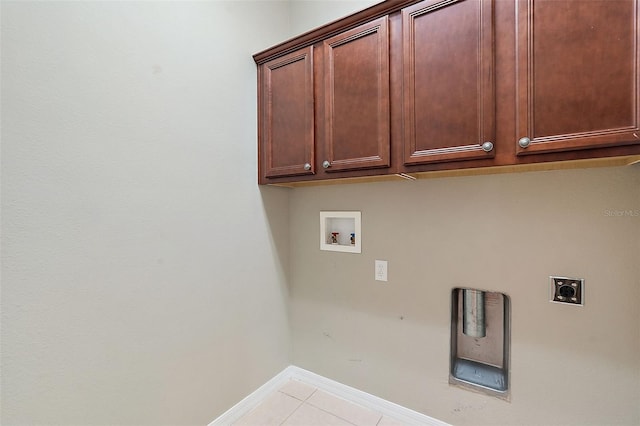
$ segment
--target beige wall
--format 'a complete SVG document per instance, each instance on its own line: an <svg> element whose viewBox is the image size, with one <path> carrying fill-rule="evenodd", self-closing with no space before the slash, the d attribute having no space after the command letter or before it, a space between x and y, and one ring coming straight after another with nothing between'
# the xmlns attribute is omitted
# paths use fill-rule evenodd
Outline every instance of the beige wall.
<svg viewBox="0 0 640 426"><path fill-rule="evenodd" d="M457 425L500 424L640 424L640 232L640 164L633 167L468 177L294 189L290 201L291 269L291 316L294 364ZM507 293L512 301L512 399L511 403L448 386L450 305L450 291L459 285ZM320 210L358 210L362 212L362 255L319 251L318 245ZM584 308L548 303L548 277L552 275L586 278L586 300ZM374 282L374 259L389 261L389 283ZM615 216L615 212L632 210L632 216Z"/></svg>
<svg viewBox="0 0 640 426"><path fill-rule="evenodd" d="M286 283L288 191L269 187L259 191L256 182L256 74L251 55L288 37L288 4L283 2L2 2L2 403L0 424L9 425L46 424L205 425L289 364L290 354Z"/></svg>
<svg viewBox="0 0 640 426"><path fill-rule="evenodd" d="M380 2L371 0L290 0L290 23L291 37L293 37L353 13Z"/></svg>

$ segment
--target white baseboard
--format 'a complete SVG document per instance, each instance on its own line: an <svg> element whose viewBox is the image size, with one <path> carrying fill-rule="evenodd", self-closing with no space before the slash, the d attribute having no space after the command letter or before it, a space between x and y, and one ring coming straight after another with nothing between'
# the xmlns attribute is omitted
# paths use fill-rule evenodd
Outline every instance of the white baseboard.
<svg viewBox="0 0 640 426"><path fill-rule="evenodd" d="M272 392L277 390L287 382L293 378L293 366L289 366L232 407L220 416L211 422L208 426L228 426L234 423L247 413L260 404L263 399Z"/></svg>
<svg viewBox="0 0 640 426"><path fill-rule="evenodd" d="M235 422L258 405L266 395L278 389L290 380L296 380L332 394L336 396L370 409L395 419L406 425L425 426L450 426L446 423L375 396L303 369L292 365L288 367L212 422L207 426L229 426Z"/></svg>

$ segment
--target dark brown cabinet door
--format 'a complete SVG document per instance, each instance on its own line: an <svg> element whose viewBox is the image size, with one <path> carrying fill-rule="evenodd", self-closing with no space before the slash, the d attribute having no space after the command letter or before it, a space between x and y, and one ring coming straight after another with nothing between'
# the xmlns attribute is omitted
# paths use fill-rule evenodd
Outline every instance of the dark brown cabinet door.
<svg viewBox="0 0 640 426"><path fill-rule="evenodd" d="M261 65L259 87L261 88L259 112L260 124L259 140L260 164L262 169L260 173L261 183L268 183L267 178L313 174L315 169L314 160L314 103L313 80L313 47L307 47L265 63Z"/></svg>
<svg viewBox="0 0 640 426"><path fill-rule="evenodd" d="M327 172L331 172L386 167L390 165L389 47L388 24L388 17L383 17L325 40L322 45L324 66L324 130L323 153L319 164Z"/></svg>
<svg viewBox="0 0 640 426"><path fill-rule="evenodd" d="M640 85L638 69L640 57L638 0L590 0L586 1L554 0L517 0L516 13L517 25L516 142L517 154L537 153L632 144L640 142Z"/></svg>
<svg viewBox="0 0 640 426"><path fill-rule="evenodd" d="M404 165L410 165L494 157L495 136L494 43L494 23L493 0L477 0L439 1L427 0L408 7L402 10L403 33L403 75Z"/></svg>

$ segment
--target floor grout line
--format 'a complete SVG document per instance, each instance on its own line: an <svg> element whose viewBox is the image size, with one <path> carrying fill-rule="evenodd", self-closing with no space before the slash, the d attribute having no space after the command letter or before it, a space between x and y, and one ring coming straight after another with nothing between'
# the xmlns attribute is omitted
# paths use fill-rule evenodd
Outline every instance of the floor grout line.
<svg viewBox="0 0 640 426"><path fill-rule="evenodd" d="M282 426L295 412L299 410L302 406L307 405L322 411L348 423L355 426L360 426L348 420L341 417L335 413L331 412L327 410L317 406L307 401L319 390L316 387L311 394L304 400L300 400L300 399L292 395L290 395L285 392L278 390L280 392L285 395L289 396L301 402L301 404L281 422L279 426Z"/></svg>
<svg viewBox="0 0 640 426"><path fill-rule="evenodd" d="M305 399L305 402L307 402L318 390L316 387L313 392Z"/></svg>
<svg viewBox="0 0 640 426"><path fill-rule="evenodd" d="M287 415L282 421L278 423L278 426L284 425L301 407L306 406L314 408L354 426L361 426L329 410L316 405L309 400L320 391L336 399L352 405L358 409L364 409L373 412L379 416L374 426L378 426L384 417L384 414L377 411L369 409L357 403L333 394L327 391L323 391L316 387L310 386L314 390L304 399L290 394L282 390L282 387L272 392L272 394L278 393L295 400L299 403L296 408ZM264 398L260 404L248 413L246 413L244 417L264 402ZM303 384L305 382L299 382Z"/></svg>
<svg viewBox="0 0 640 426"><path fill-rule="evenodd" d="M279 425L280 426L281 426L297 411L304 405L305 405L307 400L319 389L315 388L314 388L313 392L304 400L300 399L295 396L287 394L288 393L281 391L283 390L278 389L278 392L293 398L301 402L299 406L288 415Z"/></svg>
<svg viewBox="0 0 640 426"><path fill-rule="evenodd" d="M343 418L336 414L326 410L320 407L318 407L310 403L306 402L305 404L309 405L324 412L342 420L350 424L356 426L360 426L348 420Z"/></svg>
<svg viewBox="0 0 640 426"><path fill-rule="evenodd" d="M383 414L377 411L373 410L356 403L340 397L329 392L324 392L334 398L345 402L353 405L358 408L370 411L376 413L380 416L376 423L376 426L382 420ZM336 414L317 406L312 403L307 401L305 403L321 410L325 412L341 419L351 424L356 426L360 426L348 420L343 418ZM312 393L309 398L313 395Z"/></svg>
<svg viewBox="0 0 640 426"><path fill-rule="evenodd" d="M304 399L302 399L294 395L289 394L286 392L279 389L277 391L287 396L291 397L300 401L305 402L319 390L316 388L314 388L313 392L307 397Z"/></svg>
<svg viewBox="0 0 640 426"><path fill-rule="evenodd" d="M300 403L297 408L290 413L279 425L280 426L281 426L298 410L305 404L304 401L300 401L299 399L295 398L293 399L296 399L301 402Z"/></svg>
<svg viewBox="0 0 640 426"><path fill-rule="evenodd" d="M329 416L337 421L344 422L345 426L359 425L380 426L386 422L407 425L451 426L444 422L375 396L292 365L287 368L214 420L207 426L225 426L236 425L252 416L251 421L255 421L251 426L284 426L295 414L295 421L301 424L317 422L317 417ZM369 414L361 413L339 404L335 404L319 396L318 391L350 405L368 410ZM260 406L264 406L262 415L252 415ZM328 408L321 408L315 405L317 403ZM304 412L298 411L306 405ZM266 406L267 399L272 407ZM328 410L336 410L338 414ZM314 396L318 396L316 403ZM330 422L330 417L325 418Z"/></svg>

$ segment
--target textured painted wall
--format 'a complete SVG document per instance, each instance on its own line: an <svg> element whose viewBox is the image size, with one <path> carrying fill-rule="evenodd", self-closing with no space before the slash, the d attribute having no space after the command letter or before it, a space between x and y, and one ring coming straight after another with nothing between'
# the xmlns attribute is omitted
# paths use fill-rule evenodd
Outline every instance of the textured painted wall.
<svg viewBox="0 0 640 426"><path fill-rule="evenodd" d="M285 273L287 267L288 191L271 188L259 190L256 184L256 77L252 54L288 37L288 3L275 2L2 2L2 424L206 424L288 365L290 352Z"/></svg>
<svg viewBox="0 0 640 426"><path fill-rule="evenodd" d="M296 36L312 29L319 27L337 19L344 17L378 3L381 1L363 0L290 0L290 21L291 37Z"/></svg>
<svg viewBox="0 0 640 426"><path fill-rule="evenodd" d="M640 165L629 167L467 177L295 189L291 197L291 316L294 364L456 425L534 424L565 425L640 424L640 308ZM497 291L510 295L512 306L512 398L511 403L448 386L450 308L451 289L460 286ZM362 255L319 251L318 242L320 210L357 210L362 212ZM549 303L549 275L586 278L585 306L577 307ZM389 261L389 283L374 282L374 259Z"/></svg>

